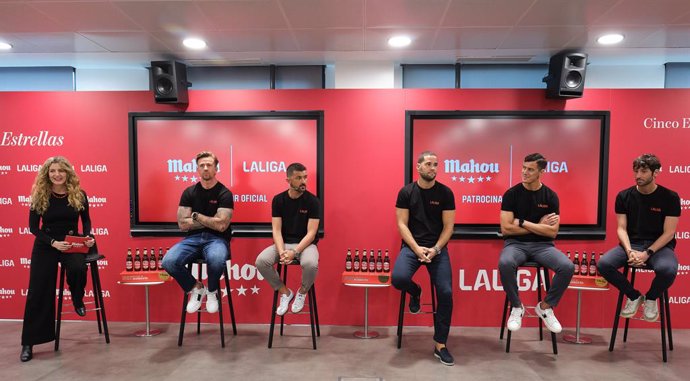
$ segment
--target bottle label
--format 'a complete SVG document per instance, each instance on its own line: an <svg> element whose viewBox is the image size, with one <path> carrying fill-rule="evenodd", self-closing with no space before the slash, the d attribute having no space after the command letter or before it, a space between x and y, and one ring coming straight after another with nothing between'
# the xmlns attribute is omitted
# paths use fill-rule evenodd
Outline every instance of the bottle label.
<svg viewBox="0 0 690 381"><path fill-rule="evenodd" d="M348 261L347 263L346 261L346 271L351 271L352 269L352 263Z"/></svg>
<svg viewBox="0 0 690 381"><path fill-rule="evenodd" d="M155 258L153 259L151 259L149 263L149 267L151 270L155 270L157 266L156 267L156 263Z"/></svg>
<svg viewBox="0 0 690 381"><path fill-rule="evenodd" d="M595 276L596 274L596 270L597 270L595 265L590 265L589 270L589 275Z"/></svg>
<svg viewBox="0 0 690 381"><path fill-rule="evenodd" d="M126 261L126 270L128 271L132 271L133 267L133 264L131 260L127 260L129 261Z"/></svg>
<svg viewBox="0 0 690 381"><path fill-rule="evenodd" d="M390 266L388 262L384 262L383 267L383 271L385 272L389 272L390 270Z"/></svg>
<svg viewBox="0 0 690 381"><path fill-rule="evenodd" d="M376 270L377 272L381 272L383 268L383 266L381 262L377 262L376 265Z"/></svg>
<svg viewBox="0 0 690 381"><path fill-rule="evenodd" d="M354 262L354 269L355 271L359 271L360 269L360 262L356 261L358 262Z"/></svg>
<svg viewBox="0 0 690 381"><path fill-rule="evenodd" d="M587 275L588 271L588 266L583 264L584 265L581 265L580 269L580 273L583 275Z"/></svg>
<svg viewBox="0 0 690 381"><path fill-rule="evenodd" d="M139 261L135 261L134 266L134 270L136 271L140 271L141 269L141 263Z"/></svg>

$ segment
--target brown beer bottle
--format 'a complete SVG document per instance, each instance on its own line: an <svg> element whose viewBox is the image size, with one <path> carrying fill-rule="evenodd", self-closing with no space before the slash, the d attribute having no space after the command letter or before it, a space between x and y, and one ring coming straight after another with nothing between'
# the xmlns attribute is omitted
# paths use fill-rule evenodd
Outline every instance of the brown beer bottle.
<svg viewBox="0 0 690 381"><path fill-rule="evenodd" d="M345 264L345 271L352 271L352 260L351 251L348 247Z"/></svg>
<svg viewBox="0 0 690 381"><path fill-rule="evenodd" d="M580 275L588 275L589 268L587 260L587 255L585 251L583 251L581 264L580 267Z"/></svg>
<svg viewBox="0 0 690 381"><path fill-rule="evenodd" d="M373 249L370 250L369 263L369 272L375 272L376 270L376 262L375 258L374 251Z"/></svg>
<svg viewBox="0 0 690 381"><path fill-rule="evenodd" d="M383 264L383 271L387 273L390 272L390 262L388 249L386 249L385 254L385 256Z"/></svg>
<svg viewBox="0 0 690 381"><path fill-rule="evenodd" d="M141 261L141 269L144 271L148 271L149 269L149 260L148 251L145 247L143 257Z"/></svg>
<svg viewBox="0 0 690 381"><path fill-rule="evenodd" d="M153 246L151 249L151 253L149 259L149 270L151 271L155 271L157 268L157 264L155 252L155 248Z"/></svg>
<svg viewBox="0 0 690 381"><path fill-rule="evenodd" d="M361 272L368 272L369 266L367 256L366 249L363 249L362 252L361 266L360 267Z"/></svg>
<svg viewBox="0 0 690 381"><path fill-rule="evenodd" d="M592 252L591 257L589 264L589 275L592 276L596 276L597 274L597 267L595 257L595 252Z"/></svg>
<svg viewBox="0 0 690 381"><path fill-rule="evenodd" d="M126 271L133 271L133 261L131 248L128 248L127 250L126 263Z"/></svg>
<svg viewBox="0 0 690 381"><path fill-rule="evenodd" d="M141 271L141 257L139 247L138 249L137 247L136 252L134 259L134 271Z"/></svg>
<svg viewBox="0 0 690 381"><path fill-rule="evenodd" d="M163 270L162 264L163 260L163 256L164 256L162 247L160 247L159 250L158 261L157 266L158 270ZM166 249L169 250L169 249L170 248Z"/></svg>
<svg viewBox="0 0 690 381"><path fill-rule="evenodd" d="M375 269L376 267L376 272L382 272L383 270L383 260L381 251L379 248L377 255L376 264Z"/></svg>
<svg viewBox="0 0 690 381"><path fill-rule="evenodd" d="M358 272L360 271L360 262L359 251L360 250L356 249L355 256L353 262L353 271Z"/></svg>
<svg viewBox="0 0 690 381"><path fill-rule="evenodd" d="M580 266L579 255L577 251L575 251L575 256L573 261L574 267L574 275L579 275L580 273Z"/></svg>

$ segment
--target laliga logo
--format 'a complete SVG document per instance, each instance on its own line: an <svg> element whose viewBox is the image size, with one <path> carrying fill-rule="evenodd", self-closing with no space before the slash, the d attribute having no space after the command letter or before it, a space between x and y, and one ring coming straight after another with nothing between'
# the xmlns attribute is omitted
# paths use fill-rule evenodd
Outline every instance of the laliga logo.
<svg viewBox="0 0 690 381"><path fill-rule="evenodd" d="M690 165L669 165L668 168L668 172L672 174L690 174Z"/></svg>
<svg viewBox="0 0 690 381"><path fill-rule="evenodd" d="M252 162L243 161L243 171L246 173L250 173L254 172L259 173L282 173L286 171L286 167L285 162L281 161L250 161Z"/></svg>
<svg viewBox="0 0 690 381"><path fill-rule="evenodd" d="M466 274L464 269L459 269L459 288L463 291L476 291L480 290L491 291L502 291L503 287L499 283L500 276L499 275L498 269L493 269L491 273L491 279L486 269L480 269L476 274L473 283L471 279L469 279L469 283L466 283ZM529 290L534 291L538 288L537 273L532 274L531 271L524 269L519 269L517 273L517 281L519 290L524 291Z"/></svg>
<svg viewBox="0 0 690 381"><path fill-rule="evenodd" d="M4 259L0 260L0 267L15 267L14 261L11 259Z"/></svg>
<svg viewBox="0 0 690 381"><path fill-rule="evenodd" d="M7 205L12 205L12 199L8 197L0 197L0 206Z"/></svg>
<svg viewBox="0 0 690 381"><path fill-rule="evenodd" d="M7 175L11 170L11 166L9 165L0 165L0 176L5 175Z"/></svg>
<svg viewBox="0 0 690 381"><path fill-rule="evenodd" d="M66 287L63 291L63 299L67 300L71 299L71 293L69 289ZM105 289L103 289L101 293L104 298L110 298L111 296L109 290ZM86 290L84 296L89 298L93 298L94 296L94 291L92 290L88 290L87 292ZM56 296L59 296L59 288L56 288Z"/></svg>
<svg viewBox="0 0 690 381"><path fill-rule="evenodd" d="M108 172L107 167L107 165L103 164L81 164L80 167L81 172L86 173L106 173Z"/></svg>

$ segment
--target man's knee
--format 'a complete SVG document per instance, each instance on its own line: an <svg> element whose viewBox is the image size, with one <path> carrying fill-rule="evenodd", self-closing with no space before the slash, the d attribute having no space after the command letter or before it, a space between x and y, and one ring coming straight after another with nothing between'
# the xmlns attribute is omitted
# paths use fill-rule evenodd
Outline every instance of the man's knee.
<svg viewBox="0 0 690 381"><path fill-rule="evenodd" d="M501 255L499 259L498 268L500 273L514 273L516 270L518 266L517 262L515 260L512 256L508 255Z"/></svg>
<svg viewBox="0 0 690 381"><path fill-rule="evenodd" d="M391 275L391 284L397 289L402 289L411 281L410 277L408 277L401 273L397 273L394 271Z"/></svg>

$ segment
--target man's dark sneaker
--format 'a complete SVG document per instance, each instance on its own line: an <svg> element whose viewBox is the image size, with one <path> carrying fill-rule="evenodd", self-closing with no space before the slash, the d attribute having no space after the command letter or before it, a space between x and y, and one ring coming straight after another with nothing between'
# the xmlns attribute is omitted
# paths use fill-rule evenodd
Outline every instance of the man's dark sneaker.
<svg viewBox="0 0 690 381"><path fill-rule="evenodd" d="M420 300L421 298L421 292L422 290L420 286L413 282L415 286L418 290L419 291L415 294L410 293L409 310L409 312L413 314L417 314L420 312L421 308Z"/></svg>
<svg viewBox="0 0 690 381"><path fill-rule="evenodd" d="M439 350L437 349L434 350L434 356L439 359L442 364L449 366L453 366L454 364L454 359L452 355L451 355L446 347L444 347Z"/></svg>

